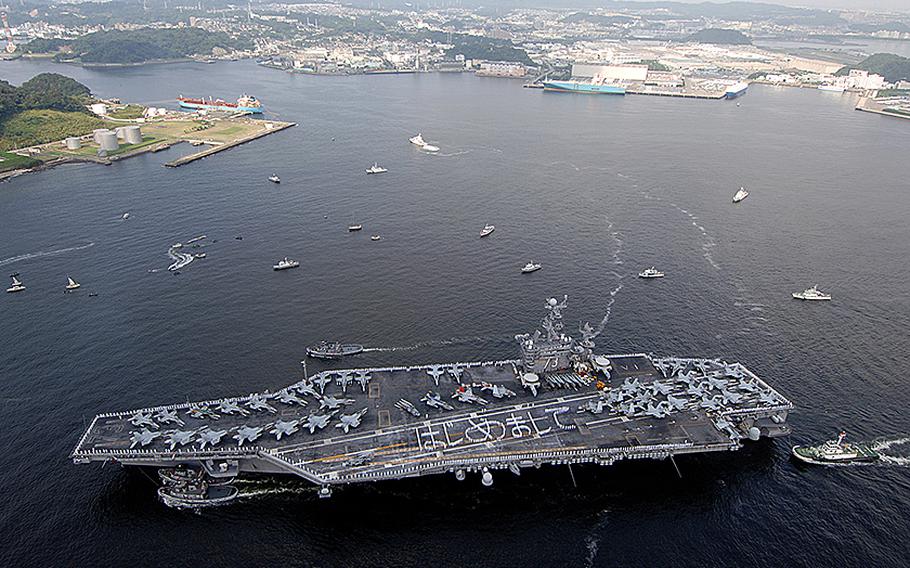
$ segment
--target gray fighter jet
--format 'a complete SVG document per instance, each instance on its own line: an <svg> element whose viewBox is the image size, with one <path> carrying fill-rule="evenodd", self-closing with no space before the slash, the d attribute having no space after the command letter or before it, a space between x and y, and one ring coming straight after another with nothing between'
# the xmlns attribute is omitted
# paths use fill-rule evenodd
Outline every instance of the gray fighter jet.
<svg viewBox="0 0 910 568"><path fill-rule="evenodd" d="M439 380L441 376L445 374L443 367L438 365L430 367L427 371L427 374L433 378L434 382L437 387L439 386Z"/></svg>
<svg viewBox="0 0 910 568"><path fill-rule="evenodd" d="M250 398L245 404L248 408L258 411L266 410L272 413L277 413L277 410L266 402L266 399L261 395L257 394L253 394Z"/></svg>
<svg viewBox="0 0 910 568"><path fill-rule="evenodd" d="M331 373L322 373L313 378L315 385L319 387L320 394L323 394L327 385L332 382Z"/></svg>
<svg viewBox="0 0 910 568"><path fill-rule="evenodd" d="M342 388L342 392L345 393L348 386L352 383L353 379L351 371L339 371L336 380L336 384Z"/></svg>
<svg viewBox="0 0 910 568"><path fill-rule="evenodd" d="M296 420L286 421L278 420L270 431L270 433L276 436L276 440L280 440L284 436L289 436L295 433L299 430L299 426L300 420Z"/></svg>
<svg viewBox="0 0 910 568"><path fill-rule="evenodd" d="M693 385L688 387L687 394L698 397L703 397L707 394L705 388L701 385Z"/></svg>
<svg viewBox="0 0 910 568"><path fill-rule="evenodd" d="M725 403L732 403L734 404L739 402L743 397L743 395L730 391L726 390L722 390L721 394Z"/></svg>
<svg viewBox="0 0 910 568"><path fill-rule="evenodd" d="M468 386L466 387L462 386L457 389L451 397L454 398L461 402L472 404L487 405L488 401L473 393L472 387Z"/></svg>
<svg viewBox="0 0 910 568"><path fill-rule="evenodd" d="M650 385L650 387L655 394L660 394L665 395L672 391L672 387L659 381L655 380Z"/></svg>
<svg viewBox="0 0 910 568"><path fill-rule="evenodd" d="M641 386L641 384L637 378L630 378L625 379L622 385L623 390L632 391L638 390Z"/></svg>
<svg viewBox="0 0 910 568"><path fill-rule="evenodd" d="M144 428L137 432L130 432L130 438L131 444L129 449L133 449L138 444L143 447L149 444L157 438L162 435L160 432L151 431L146 428Z"/></svg>
<svg viewBox="0 0 910 568"><path fill-rule="evenodd" d="M362 392L366 392L367 386L370 381L372 377L370 371L356 371L356 375L354 381L358 383L361 386Z"/></svg>
<svg viewBox="0 0 910 568"><path fill-rule="evenodd" d="M214 420L219 420L220 416L210 408L206 406L192 406L188 409L187 414L192 417L198 419L210 418Z"/></svg>
<svg viewBox="0 0 910 568"><path fill-rule="evenodd" d="M308 381L305 381L298 384L296 388L298 392L302 395L307 396L312 396L318 399L319 394L314 387L312 383Z"/></svg>
<svg viewBox="0 0 910 568"><path fill-rule="evenodd" d="M687 402L686 399L674 397L673 395L667 395L667 402L676 410L682 410L685 406Z"/></svg>
<svg viewBox="0 0 910 568"><path fill-rule="evenodd" d="M258 439L265 427L250 427L245 425L238 428L237 433L232 437L238 442L238 446L242 446L246 440L251 443Z"/></svg>
<svg viewBox="0 0 910 568"><path fill-rule="evenodd" d="M515 392L514 392L506 387L498 384L486 384L482 387L482 391L486 391L490 393L494 398L500 399L504 398L508 398L516 396Z"/></svg>
<svg viewBox="0 0 910 568"><path fill-rule="evenodd" d="M622 413L627 416L632 416L636 414L641 408L639 404L634 401L627 401L627 402L620 404L619 408Z"/></svg>
<svg viewBox="0 0 910 568"><path fill-rule="evenodd" d="M159 428L159 425L154 422L150 413L137 412L129 418L129 422L135 426L147 426L153 428Z"/></svg>
<svg viewBox="0 0 910 568"><path fill-rule="evenodd" d="M577 412L579 413L590 412L591 414L598 415L603 413L606 403L605 399L597 399L595 400L590 400L579 406Z"/></svg>
<svg viewBox="0 0 910 568"><path fill-rule="evenodd" d="M347 398L339 399L331 395L325 395L320 400L320 409L326 409L333 410L338 409L345 405L353 404L356 400Z"/></svg>
<svg viewBox="0 0 910 568"><path fill-rule="evenodd" d="M761 403L768 404L777 404L778 400L774 392L769 390L759 394L759 399Z"/></svg>
<svg viewBox="0 0 910 568"><path fill-rule="evenodd" d="M279 391L276 396L277 400L284 404L290 405L295 404L302 406L306 405L307 401L301 399L291 392L290 389L284 389Z"/></svg>
<svg viewBox="0 0 910 568"><path fill-rule="evenodd" d="M229 432L226 430L209 430L207 429L202 431L198 434L200 450L204 449L206 445L213 447L220 443L221 439Z"/></svg>
<svg viewBox="0 0 910 568"><path fill-rule="evenodd" d="M437 408L441 410L447 410L452 411L454 407L442 399L441 395L432 391L428 391L425 396L420 399L432 408Z"/></svg>
<svg viewBox="0 0 910 568"><path fill-rule="evenodd" d="M722 406L720 401L721 397L717 395L713 397L709 398L704 398L699 405L702 409L703 408L710 410L719 410Z"/></svg>
<svg viewBox="0 0 910 568"><path fill-rule="evenodd" d="M176 410L172 410L162 409L156 413L155 417L160 423L165 424L178 424L182 426L186 423L178 417Z"/></svg>
<svg viewBox="0 0 910 568"><path fill-rule="evenodd" d="M310 433L314 434L317 429L322 429L326 427L335 413L334 412L323 415L309 414L307 418L304 427L309 429Z"/></svg>
<svg viewBox="0 0 910 568"><path fill-rule="evenodd" d="M195 431L184 431L176 430L167 434L167 442L171 451L175 449L177 445L183 446L191 442L195 435Z"/></svg>
<svg viewBox="0 0 910 568"><path fill-rule="evenodd" d="M615 389L611 390L608 396L608 401L611 403L618 403L622 402L625 397L625 393L620 390Z"/></svg>
<svg viewBox="0 0 910 568"><path fill-rule="evenodd" d="M348 433L351 428L357 428L361 423L362 417L367 413L367 408L364 408L357 412L349 414L341 414L339 417L340 422L334 426L342 429L344 433Z"/></svg>
<svg viewBox="0 0 910 568"><path fill-rule="evenodd" d="M236 402L226 400L221 402L217 408L223 414L230 415L236 413L241 414L245 416L250 414L247 410L240 407Z"/></svg>
<svg viewBox="0 0 910 568"><path fill-rule="evenodd" d="M420 417L421 415L420 411L411 403L405 399L401 398L396 402L394 406L399 409L408 413L416 417Z"/></svg>
<svg viewBox="0 0 910 568"><path fill-rule="evenodd" d="M758 392L761 388L755 381L747 380L741 380L738 385L739 389L745 392L752 393Z"/></svg>
<svg viewBox="0 0 910 568"><path fill-rule="evenodd" d="M447 371L454 377L456 381L460 383L460 380L463 374L463 369L457 365L452 365Z"/></svg>
<svg viewBox="0 0 910 568"><path fill-rule="evenodd" d="M669 415L671 408L667 408L670 406L668 403L662 401L655 405L652 403L648 404L648 405L644 412L647 415L659 419L664 418Z"/></svg>
<svg viewBox="0 0 910 568"><path fill-rule="evenodd" d="M719 378L712 376L708 376L707 380L711 387L716 389L721 390L725 389L728 383L728 380Z"/></svg>

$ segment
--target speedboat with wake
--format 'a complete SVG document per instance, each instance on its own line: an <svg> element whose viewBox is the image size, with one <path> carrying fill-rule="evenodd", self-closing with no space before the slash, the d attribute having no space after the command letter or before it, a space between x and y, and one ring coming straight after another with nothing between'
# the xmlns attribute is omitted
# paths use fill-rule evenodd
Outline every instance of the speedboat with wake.
<svg viewBox="0 0 910 568"><path fill-rule="evenodd" d="M653 266L640 272L638 276L645 279L663 278L665 275L663 272L659 271Z"/></svg>
<svg viewBox="0 0 910 568"><path fill-rule="evenodd" d="M269 176L268 179L271 182L278 184L280 184L281 181L279 176L272 174L274 175Z"/></svg>
<svg viewBox="0 0 910 568"><path fill-rule="evenodd" d="M830 440L818 446L793 446L792 455L799 460L816 465L848 464L849 463L878 461L880 456L869 443L845 443L846 432L840 432L836 440Z"/></svg>
<svg viewBox="0 0 910 568"><path fill-rule="evenodd" d="M417 146L423 150L429 152L437 152L441 149L439 147L428 143L423 139L420 133L415 136L410 138L409 137L409 142Z"/></svg>
<svg viewBox="0 0 910 568"><path fill-rule="evenodd" d="M72 291L77 289L81 286L78 282L74 281L71 277L67 277L68 282L65 288L68 291Z"/></svg>
<svg viewBox="0 0 910 568"><path fill-rule="evenodd" d="M375 161L372 167L366 169L367 175L374 174L386 173L388 171L386 168L379 166Z"/></svg>
<svg viewBox="0 0 910 568"><path fill-rule="evenodd" d="M740 202L749 196L749 192L744 189L742 186L733 196L732 201L734 204Z"/></svg>
<svg viewBox="0 0 910 568"><path fill-rule="evenodd" d="M307 355L314 358L330 360L338 360L345 356L354 355L362 352L364 349L363 345L357 344L343 344L339 342L334 342L322 341L314 346L307 348Z"/></svg>
<svg viewBox="0 0 910 568"><path fill-rule="evenodd" d="M525 274L534 272L539 270L543 267L540 263L528 262L520 271Z"/></svg>
<svg viewBox="0 0 910 568"><path fill-rule="evenodd" d="M15 274L11 278L11 283L10 287L6 289L6 293L14 293L24 291L26 288L24 284L19 280Z"/></svg>
<svg viewBox="0 0 910 568"><path fill-rule="evenodd" d="M482 230L480 233L481 238L485 237L489 235L495 230L495 226L491 224L487 224Z"/></svg>
<svg viewBox="0 0 910 568"><path fill-rule="evenodd" d="M792 293L792 298L807 301L826 301L831 300L832 296L829 294L824 293L818 290L817 285L815 285L801 292Z"/></svg>
<svg viewBox="0 0 910 568"><path fill-rule="evenodd" d="M285 257L273 266L273 270L279 271L299 267L300 264L299 261L289 259L288 257Z"/></svg>

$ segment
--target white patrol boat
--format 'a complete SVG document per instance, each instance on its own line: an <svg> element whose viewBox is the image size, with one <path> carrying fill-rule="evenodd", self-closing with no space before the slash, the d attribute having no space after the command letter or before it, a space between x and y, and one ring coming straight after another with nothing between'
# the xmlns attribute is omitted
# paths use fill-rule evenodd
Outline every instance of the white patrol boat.
<svg viewBox="0 0 910 568"><path fill-rule="evenodd" d="M817 289L817 285L815 285L801 292L792 293L792 297L795 299L810 301L827 301L832 299L831 295L822 292Z"/></svg>
<svg viewBox="0 0 910 568"><path fill-rule="evenodd" d="M375 174L386 173L388 170L385 168L380 166L375 161L372 167L366 169L367 174Z"/></svg>
<svg viewBox="0 0 910 568"><path fill-rule="evenodd" d="M541 269L542 267L541 263L528 262L521 270L522 273L529 273L534 272Z"/></svg>
<svg viewBox="0 0 910 568"><path fill-rule="evenodd" d="M295 260L292 260L287 257L282 258L277 264L273 265L273 269L277 271L280 270L284 270L299 267L299 262Z"/></svg>
<svg viewBox="0 0 910 568"><path fill-rule="evenodd" d="M640 272L638 276L641 278L649 279L660 278L664 277L665 275L663 272L659 271L653 266Z"/></svg>

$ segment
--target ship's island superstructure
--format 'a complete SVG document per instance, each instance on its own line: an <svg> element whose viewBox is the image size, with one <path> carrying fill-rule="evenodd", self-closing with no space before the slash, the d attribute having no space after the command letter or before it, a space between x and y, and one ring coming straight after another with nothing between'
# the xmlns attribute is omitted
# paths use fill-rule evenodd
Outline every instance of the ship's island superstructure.
<svg viewBox="0 0 910 568"><path fill-rule="evenodd" d="M595 355L594 330L586 323L578 341L563 333L562 314L567 300L548 299L541 331L517 337L521 359L510 360L322 371L275 392L96 415L71 454L74 462L109 461L162 468L162 480L174 479L170 468L189 468L221 488L228 478L248 473L297 475L319 486L322 496L330 495L332 486L451 472L463 480L467 472L479 472L484 485L492 483L492 471L555 464L593 463L607 466L620 459L665 458L678 454L740 449L744 440L789 435L787 416L793 404L741 364L710 359L655 357L647 354Z"/></svg>

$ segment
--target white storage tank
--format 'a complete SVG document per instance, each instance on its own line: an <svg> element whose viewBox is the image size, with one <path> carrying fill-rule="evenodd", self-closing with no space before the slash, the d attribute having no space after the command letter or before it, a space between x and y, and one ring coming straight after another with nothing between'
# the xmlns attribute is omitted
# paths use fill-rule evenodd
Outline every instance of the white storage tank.
<svg viewBox="0 0 910 568"><path fill-rule="evenodd" d="M95 143L100 144L101 142L101 135L110 132L110 130L102 128L103 129L97 129L93 130L93 139Z"/></svg>
<svg viewBox="0 0 910 568"><path fill-rule="evenodd" d="M127 144L138 144L142 142L142 136L140 127L135 125L131 125L124 128L124 132L125 140Z"/></svg>
<svg viewBox="0 0 910 568"><path fill-rule="evenodd" d="M77 150L81 148L81 141L79 137L68 137L65 141L66 148L69 150Z"/></svg>
<svg viewBox="0 0 910 568"><path fill-rule="evenodd" d="M113 151L119 149L119 144L116 133L109 130L108 132L100 134L100 140L99 144L101 149L107 151Z"/></svg>
<svg viewBox="0 0 910 568"><path fill-rule="evenodd" d="M118 141L119 140L125 140L125 133L126 127L118 127L113 131L116 133Z"/></svg>
<svg viewBox="0 0 910 568"><path fill-rule="evenodd" d="M92 112L95 114L103 116L107 114L107 106L102 103L95 103L90 106L91 113Z"/></svg>

